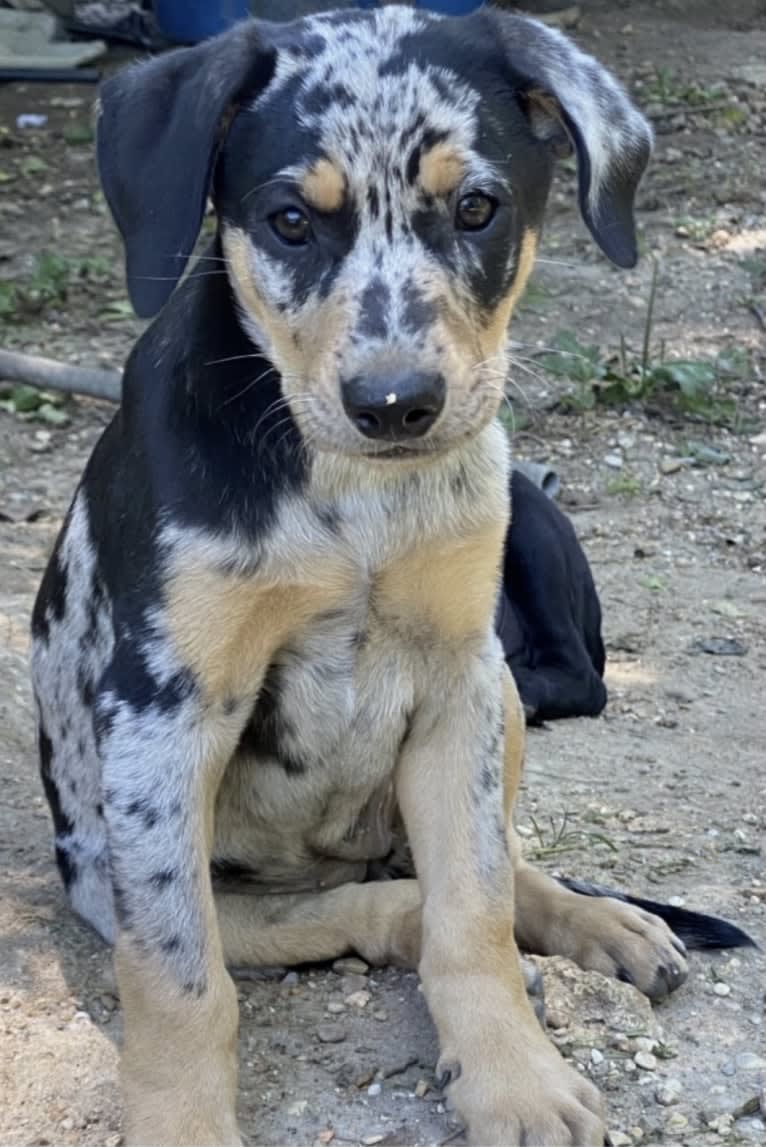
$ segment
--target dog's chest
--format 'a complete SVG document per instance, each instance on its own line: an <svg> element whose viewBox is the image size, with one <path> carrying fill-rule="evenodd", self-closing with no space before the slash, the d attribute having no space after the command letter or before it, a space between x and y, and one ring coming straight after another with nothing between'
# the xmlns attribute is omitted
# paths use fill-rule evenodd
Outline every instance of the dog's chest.
<svg viewBox="0 0 766 1147"><path fill-rule="evenodd" d="M290 510L293 519L276 540L282 570L322 579L322 562L339 563L348 578L346 591L331 608L320 611L276 652L223 784L219 804L216 855L256 870L265 884L329 883L355 874L348 869L386 855L391 848L393 815L392 777L424 684L438 671L442 652L438 614L430 615L431 590L444 609L444 586L461 601L470 600L478 588L452 576L450 559L486 520L503 529L507 500L503 454L496 468L460 466L374 491L342 490L332 497L327 485L316 484L306 502Z"/></svg>

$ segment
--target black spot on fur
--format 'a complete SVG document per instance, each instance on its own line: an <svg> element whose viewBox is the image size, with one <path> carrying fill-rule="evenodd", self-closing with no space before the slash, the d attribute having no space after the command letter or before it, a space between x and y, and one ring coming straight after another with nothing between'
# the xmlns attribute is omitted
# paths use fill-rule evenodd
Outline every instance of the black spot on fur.
<svg viewBox="0 0 766 1147"><path fill-rule="evenodd" d="M126 815L132 817L139 817L142 819L144 826L147 830L154 828L161 820L161 815L158 809L145 796L131 801L124 811Z"/></svg>
<svg viewBox="0 0 766 1147"><path fill-rule="evenodd" d="M390 206L386 209L384 222L386 235L389 242L392 242L393 238L393 218Z"/></svg>
<svg viewBox="0 0 766 1147"><path fill-rule="evenodd" d="M375 221L378 217L380 212L380 206L378 190L374 185L369 185L367 193L367 202L370 218Z"/></svg>
<svg viewBox="0 0 766 1147"><path fill-rule="evenodd" d="M271 666L267 672L258 700L249 720L243 729L238 746L238 751L261 758L266 757L277 760L287 774L297 776L306 772L306 764L291 753L285 743L291 732L290 724L280 711L279 704L281 688L279 667Z"/></svg>
<svg viewBox="0 0 766 1147"><path fill-rule="evenodd" d="M388 316L391 300L390 290L386 283L379 277L375 277L368 284L363 291L360 303L360 315L357 330L363 337L373 339L384 339L388 332Z"/></svg>
<svg viewBox="0 0 766 1147"><path fill-rule="evenodd" d="M317 84L306 92L301 99L302 110L305 114L321 116L334 106L346 109L354 105L354 98L347 86L340 82L336 82L328 85Z"/></svg>
<svg viewBox="0 0 766 1147"><path fill-rule="evenodd" d="M180 936L176 934L162 941L160 945L161 950L166 954L172 954L178 952L183 944Z"/></svg>
<svg viewBox="0 0 766 1147"><path fill-rule="evenodd" d="M338 534L342 519L342 515L337 505L330 503L321 503L315 507L315 512L319 520L328 531L334 534Z"/></svg>
<svg viewBox="0 0 766 1147"><path fill-rule="evenodd" d="M53 763L53 744L44 727L40 725L38 735L38 742L41 778L53 819L55 835L59 839L70 835L74 828L73 822L64 812L61 805L59 789L52 775ZM64 885L68 888L77 875L76 866L69 852L57 843L55 852L58 865Z"/></svg>
<svg viewBox="0 0 766 1147"><path fill-rule="evenodd" d="M176 869L172 868L167 868L155 872L151 874L148 881L151 886L159 891L164 890L176 880L178 874Z"/></svg>
<svg viewBox="0 0 766 1147"><path fill-rule="evenodd" d="M407 280L404 284L402 291L402 295L404 303L403 318L403 323L406 329L413 333L421 331L435 322L437 312L435 305L424 297L411 280Z"/></svg>

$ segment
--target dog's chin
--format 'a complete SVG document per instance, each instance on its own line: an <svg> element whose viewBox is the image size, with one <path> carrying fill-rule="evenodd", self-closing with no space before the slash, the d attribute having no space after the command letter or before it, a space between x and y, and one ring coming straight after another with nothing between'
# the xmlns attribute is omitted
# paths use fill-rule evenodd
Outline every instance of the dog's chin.
<svg viewBox="0 0 766 1147"><path fill-rule="evenodd" d="M435 462L472 441L490 424L498 411L492 410L483 411L480 419L448 428L437 426L434 430L421 438L407 440L385 439L369 440L359 435L339 435L323 432L314 425L306 437L314 451L322 453L389 466L410 466L425 465Z"/></svg>

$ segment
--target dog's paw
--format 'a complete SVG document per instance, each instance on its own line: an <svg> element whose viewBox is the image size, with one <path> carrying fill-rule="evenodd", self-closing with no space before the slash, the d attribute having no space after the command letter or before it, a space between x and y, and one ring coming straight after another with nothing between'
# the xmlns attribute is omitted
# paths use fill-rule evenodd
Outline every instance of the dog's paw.
<svg viewBox="0 0 766 1147"><path fill-rule="evenodd" d="M608 897L590 898L578 896L577 903L570 906L568 932L577 949L567 953L584 968L601 972L633 984L653 1001L661 1000L681 985L688 976L685 945L659 917L636 907Z"/></svg>
<svg viewBox="0 0 766 1147"><path fill-rule="evenodd" d="M473 1034L463 1039L461 1049L446 1049L437 1068L437 1079L446 1086L450 1101L466 1124L470 1143L480 1145L547 1145L587 1147L602 1147L606 1136L601 1095L593 1085L568 1066L535 1024L513 1028L492 1022L491 1016L484 1014L471 1024ZM510 1032L514 1032L512 1044L508 1042Z"/></svg>

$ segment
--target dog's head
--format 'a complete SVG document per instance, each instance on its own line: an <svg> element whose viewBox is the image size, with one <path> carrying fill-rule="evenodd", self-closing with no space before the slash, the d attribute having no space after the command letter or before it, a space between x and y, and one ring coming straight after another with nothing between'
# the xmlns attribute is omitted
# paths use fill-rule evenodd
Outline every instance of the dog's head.
<svg viewBox="0 0 766 1147"><path fill-rule="evenodd" d="M216 204L221 249L244 329L280 371L284 395L305 438L320 449L376 457L416 455L446 448L474 434L494 416L502 398L508 322L532 266L556 152L571 145L577 156L581 213L596 242L616 264L632 267L636 257L632 212L634 193L650 153L651 131L609 73L560 34L529 18L486 9L463 19L443 19L402 6L320 15L286 25L247 23L208 43L161 57L110 79L104 86L97 142L103 187L125 243L129 290L138 314L152 315L162 307L181 275L198 235L208 194Z"/></svg>

